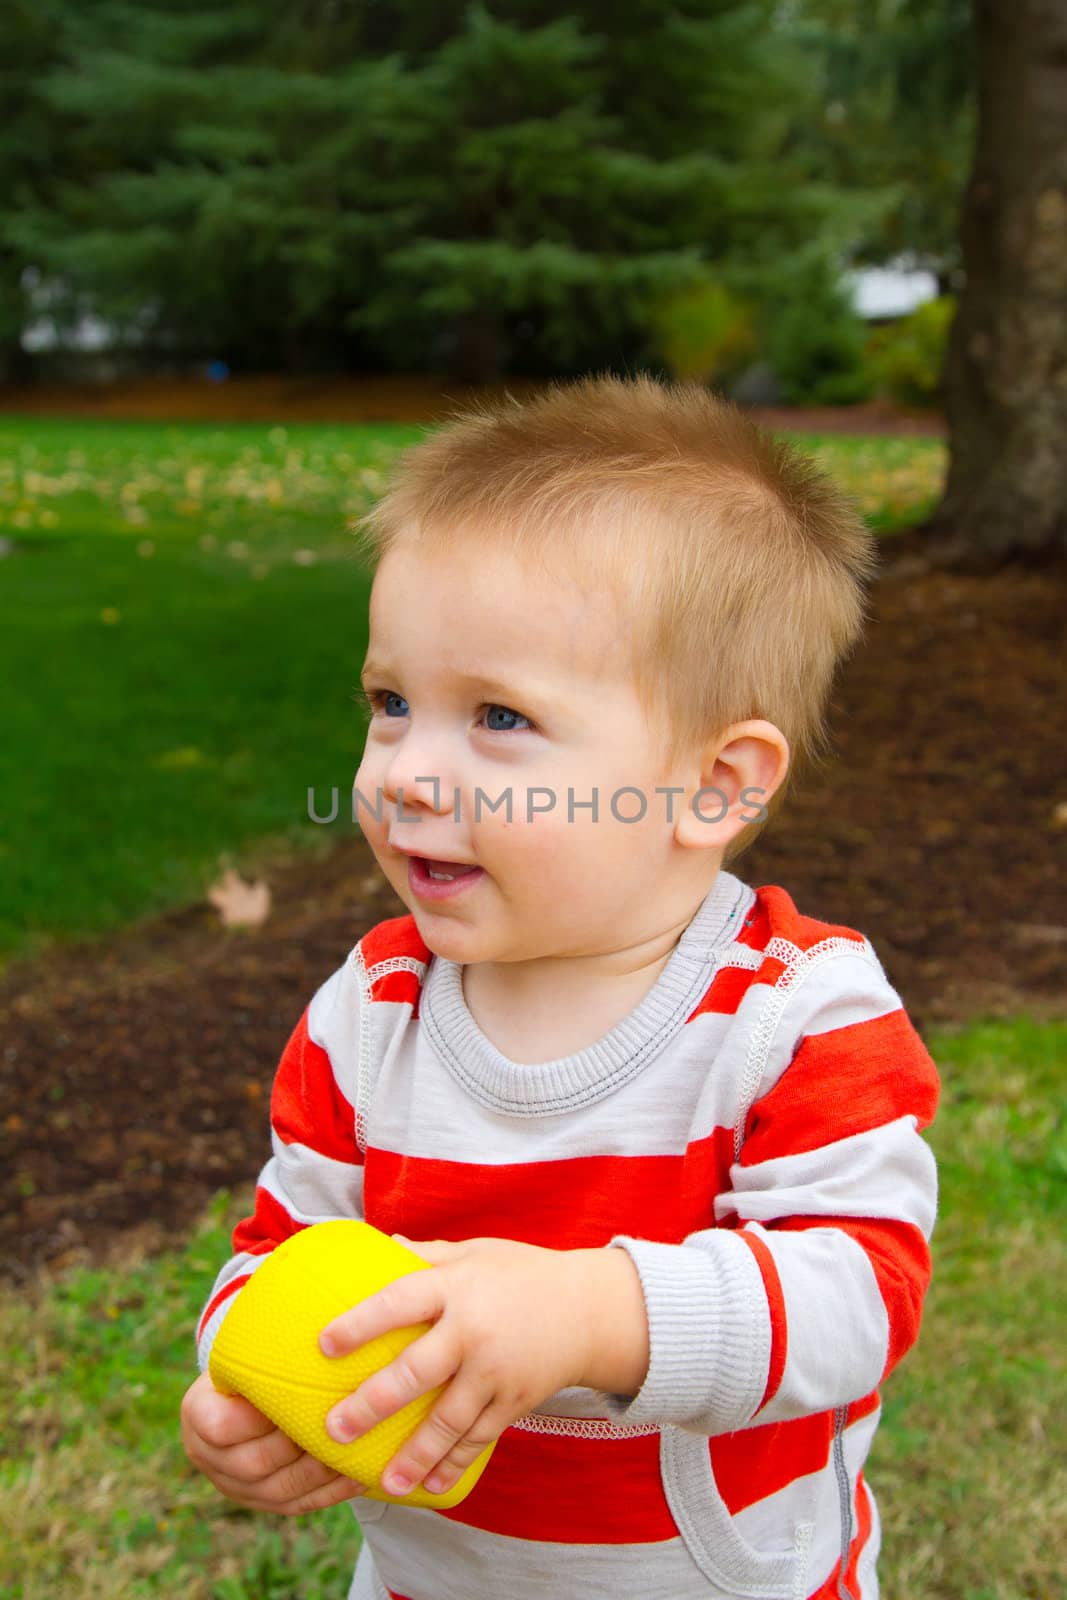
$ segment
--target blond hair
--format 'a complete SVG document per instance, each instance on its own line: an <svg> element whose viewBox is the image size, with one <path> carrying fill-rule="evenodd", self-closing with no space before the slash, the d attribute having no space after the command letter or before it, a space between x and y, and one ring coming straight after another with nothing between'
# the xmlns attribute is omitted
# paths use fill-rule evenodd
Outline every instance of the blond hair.
<svg viewBox="0 0 1067 1600"><path fill-rule="evenodd" d="M862 633L866 585L879 566L873 537L843 494L807 456L757 427L740 409L698 385L602 375L553 385L523 404L513 399L475 402L403 453L386 493L357 524L356 535L373 563L399 542L430 542L439 548L465 539L500 545L557 573L562 562L580 583L593 570L616 590L624 607L636 689L648 714L664 716L666 763L721 736L732 723L765 717L785 734L792 756L789 775L766 806L775 815L796 772L822 760L829 746L825 715L836 667ZM735 859L754 837L748 827L728 847L723 861Z"/></svg>

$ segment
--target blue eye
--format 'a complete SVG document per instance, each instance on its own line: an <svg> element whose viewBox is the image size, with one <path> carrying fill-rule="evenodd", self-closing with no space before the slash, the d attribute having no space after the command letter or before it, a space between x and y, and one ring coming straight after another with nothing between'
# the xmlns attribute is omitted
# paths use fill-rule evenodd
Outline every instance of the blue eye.
<svg viewBox="0 0 1067 1600"><path fill-rule="evenodd" d="M382 689L366 689L358 688L355 692L355 697L364 708L373 714L379 713L392 720L410 715L410 707L405 698L396 692ZM533 728L527 716L503 705L493 704L485 707L486 727L488 731L497 732L522 731Z"/></svg>
<svg viewBox="0 0 1067 1600"><path fill-rule="evenodd" d="M376 689L365 690L359 687L355 692L355 697L364 708L373 714L382 710L387 717L393 715L388 706L390 702L399 701L404 708L396 714L402 716L407 715L407 703L402 696L394 692Z"/></svg>
<svg viewBox="0 0 1067 1600"><path fill-rule="evenodd" d="M528 719L521 713L517 713L506 707L498 705L493 705L487 708L487 726L492 731L513 731L514 726L511 722L504 726L492 725L488 719L499 712L506 718L516 719L529 725Z"/></svg>

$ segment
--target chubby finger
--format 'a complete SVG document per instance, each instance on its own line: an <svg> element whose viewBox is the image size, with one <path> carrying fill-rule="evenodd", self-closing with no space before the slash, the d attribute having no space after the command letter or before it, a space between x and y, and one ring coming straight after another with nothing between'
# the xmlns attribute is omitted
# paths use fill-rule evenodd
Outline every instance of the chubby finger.
<svg viewBox="0 0 1067 1600"><path fill-rule="evenodd" d="M217 1467L232 1477L247 1482L260 1482L268 1480L283 1469L295 1465L306 1453L303 1448L280 1429L275 1427L269 1434L250 1439L216 1452L213 1458Z"/></svg>
<svg viewBox="0 0 1067 1600"><path fill-rule="evenodd" d="M281 1468L274 1475L257 1485L257 1493L269 1507L285 1515L299 1515L350 1499L364 1492L364 1485L341 1474L306 1453L300 1459Z"/></svg>
<svg viewBox="0 0 1067 1600"><path fill-rule="evenodd" d="M424 1487L432 1493L438 1494L447 1492L457 1483L464 1473L486 1448L498 1438L508 1423L492 1417L491 1408L487 1407L466 1436L451 1450L447 1456L436 1464L423 1480Z"/></svg>
<svg viewBox="0 0 1067 1600"><path fill-rule="evenodd" d="M363 1494L366 1486L338 1474L333 1480L295 1502L290 1503L282 1508L281 1514L289 1516L301 1515L346 1502Z"/></svg>
<svg viewBox="0 0 1067 1600"><path fill-rule="evenodd" d="M347 1501L363 1493L365 1486L334 1471L308 1456L306 1462L299 1462L266 1480L253 1484L221 1473L212 1480L220 1491L236 1502L250 1509L290 1516L300 1515Z"/></svg>
<svg viewBox="0 0 1067 1600"><path fill-rule="evenodd" d="M186 1392L181 1405L182 1426L219 1449L251 1438L265 1436L275 1429L275 1424L246 1399L237 1395L227 1395L216 1389L207 1373L200 1376Z"/></svg>
<svg viewBox="0 0 1067 1600"><path fill-rule="evenodd" d="M335 1468L327 1465L297 1446L291 1458L281 1461L271 1470L264 1473L259 1471L259 1464L239 1459L221 1461L213 1478L227 1494L235 1490L266 1506L278 1507L295 1503L325 1488L340 1476ZM346 1479L350 1487L355 1488L355 1481Z"/></svg>
<svg viewBox="0 0 1067 1600"><path fill-rule="evenodd" d="M344 1356L388 1331L435 1321L444 1310L441 1276L431 1268L403 1274L324 1326L319 1332L319 1347L325 1356Z"/></svg>
<svg viewBox="0 0 1067 1600"><path fill-rule="evenodd" d="M303 1453L302 1447L273 1425L270 1433L247 1439L232 1445L219 1446L195 1433L183 1437L187 1453L194 1464L213 1478L220 1474L250 1484L269 1478L281 1468L298 1460Z"/></svg>
<svg viewBox="0 0 1067 1600"><path fill-rule="evenodd" d="M414 1484L423 1483L432 1492L440 1492L454 1483L466 1468L502 1430L491 1428L494 1408L490 1401L491 1391L485 1383L472 1378L466 1381L460 1376L451 1383L428 1416L388 1463L382 1477L382 1487L388 1494L407 1494Z"/></svg>
<svg viewBox="0 0 1067 1600"><path fill-rule="evenodd" d="M420 1396L445 1383L455 1374L460 1365L461 1354L455 1338L443 1324L439 1324L407 1346L393 1361L372 1375L328 1412L325 1421L326 1430L336 1442L346 1443L361 1436Z"/></svg>

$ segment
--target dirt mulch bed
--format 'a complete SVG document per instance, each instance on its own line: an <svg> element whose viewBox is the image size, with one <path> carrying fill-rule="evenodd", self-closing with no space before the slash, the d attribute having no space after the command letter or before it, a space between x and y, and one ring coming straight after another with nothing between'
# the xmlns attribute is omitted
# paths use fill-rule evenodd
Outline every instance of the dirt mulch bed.
<svg viewBox="0 0 1067 1600"><path fill-rule="evenodd" d="M748 883L782 883L804 912L867 932L918 1027L1021 1013L1067 1018L1067 930L1061 888L1067 848L1067 749L1058 720L1067 563L1039 572L1008 568L992 579L929 573L879 581L866 641L842 674L831 717L837 755L737 865ZM246 1186L268 1156L269 1087L279 1053L310 995L372 923L404 910L381 878L362 836L353 834L328 859L269 863L274 911L260 930L225 930L207 902L140 925L107 942L66 948L9 969L0 982L5 1110L0 1116L0 1273L18 1283L42 1262L54 1267L103 1258L135 1236L150 1250L179 1239L218 1188Z"/></svg>
<svg viewBox="0 0 1067 1600"><path fill-rule="evenodd" d="M521 400L545 387L545 380L517 377L481 389L417 374L288 377L268 374L233 377L221 383L204 378L143 377L104 384L52 385L0 388L0 412L119 419L217 421L397 422L427 423L444 419L450 412L476 399L508 393ZM944 435L944 420L929 412L908 412L879 401L847 407L754 408L752 414L767 427L806 432L844 432L853 434Z"/></svg>

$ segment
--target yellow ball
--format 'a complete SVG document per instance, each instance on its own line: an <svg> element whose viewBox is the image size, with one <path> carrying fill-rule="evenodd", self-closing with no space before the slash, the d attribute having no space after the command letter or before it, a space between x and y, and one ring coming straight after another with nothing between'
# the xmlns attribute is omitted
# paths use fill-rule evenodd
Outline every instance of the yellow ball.
<svg viewBox="0 0 1067 1600"><path fill-rule="evenodd" d="M219 1392L241 1394L314 1457L364 1485L368 1499L443 1509L459 1504L477 1483L496 1445L490 1443L449 1490L434 1495L419 1484L403 1497L386 1493L380 1485L384 1469L430 1411L445 1386L439 1386L412 1401L350 1444L337 1444L325 1430L325 1417L335 1404L432 1327L428 1322L385 1332L344 1357L328 1358L319 1350L318 1335L328 1322L403 1274L430 1268L422 1258L372 1225L349 1218L311 1225L278 1245L236 1294L214 1342L209 1361L209 1375Z"/></svg>

